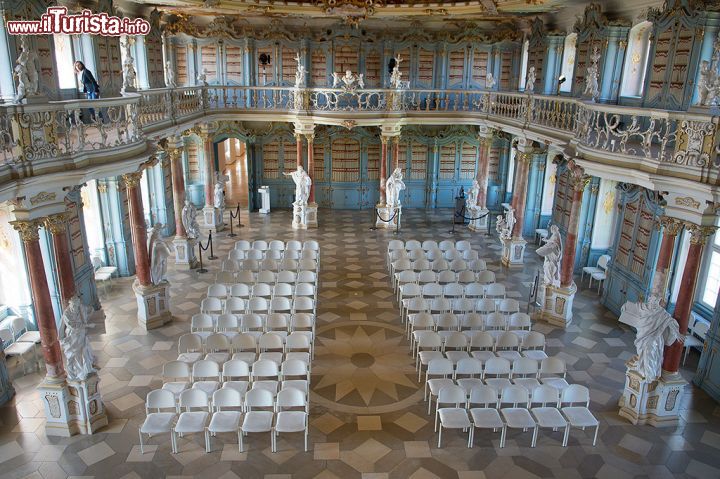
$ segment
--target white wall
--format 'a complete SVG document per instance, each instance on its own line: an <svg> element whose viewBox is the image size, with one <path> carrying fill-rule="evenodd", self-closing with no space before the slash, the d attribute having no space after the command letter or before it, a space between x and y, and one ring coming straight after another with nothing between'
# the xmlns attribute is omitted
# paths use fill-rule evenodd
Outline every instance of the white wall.
<svg viewBox="0 0 720 479"><path fill-rule="evenodd" d="M601 179L598 194L591 246L592 249L600 249L609 248L613 241L614 225L617 212L616 183L614 180Z"/></svg>
<svg viewBox="0 0 720 479"><path fill-rule="evenodd" d="M0 205L0 305L6 305L16 309L20 306L32 303L21 241L19 235L9 223L13 219L6 203Z"/></svg>
<svg viewBox="0 0 720 479"><path fill-rule="evenodd" d="M560 87L560 92L571 92L573 83L573 77L576 51L577 33L571 33L565 38L562 62L561 75L567 79Z"/></svg>
<svg viewBox="0 0 720 479"><path fill-rule="evenodd" d="M545 171L541 209L541 215L544 216L552 215L554 200L557 166L551 159L555 156L548 153Z"/></svg>

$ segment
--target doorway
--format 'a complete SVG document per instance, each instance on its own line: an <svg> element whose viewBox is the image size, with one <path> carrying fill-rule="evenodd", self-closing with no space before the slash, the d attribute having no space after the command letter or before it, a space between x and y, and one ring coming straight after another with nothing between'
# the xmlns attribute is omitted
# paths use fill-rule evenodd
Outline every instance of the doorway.
<svg viewBox="0 0 720 479"><path fill-rule="evenodd" d="M226 185L226 204L228 208L234 208L237 204L243 209L248 209L249 205L249 189L247 151L246 143L237 138L228 138L216 144L217 146L218 170L223 172L229 179Z"/></svg>

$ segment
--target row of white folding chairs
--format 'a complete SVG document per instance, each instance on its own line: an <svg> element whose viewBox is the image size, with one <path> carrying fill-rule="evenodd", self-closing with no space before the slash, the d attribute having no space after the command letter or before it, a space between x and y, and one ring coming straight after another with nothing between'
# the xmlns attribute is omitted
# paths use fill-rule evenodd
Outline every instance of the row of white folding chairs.
<svg viewBox="0 0 720 479"><path fill-rule="evenodd" d="M412 281L414 272L407 276L402 273L398 278L397 299L401 303L403 299L414 297L446 297L455 299L460 298L470 298L475 299L488 298L497 300L506 298L506 288L504 284L495 282L495 274L488 275L482 275L484 273L493 273L489 271L485 271L478 280L476 276L474 281L469 281L464 283L458 282L452 282L444 284L437 282L428 282L420 283Z"/></svg>
<svg viewBox="0 0 720 479"><path fill-rule="evenodd" d="M469 399L462 387L455 385L444 386L438 393L435 415L435 432L439 426L438 447L441 447L442 428L469 430L467 446L472 447L474 440L474 432L477 428L501 430L500 447L505 447L507 428L533 431L531 447L535 447L539 428L559 429L563 430L562 446L567 446L570 427L578 428L595 427L593 447L596 443L600 423L589 410L589 390L585 386L573 385L561 392L551 386L541 386L531 392L522 386L511 384L501 390L499 397L493 389L479 385L471 390ZM472 407L475 403L482 407ZM446 404L450 407L439 407Z"/></svg>
<svg viewBox="0 0 720 479"><path fill-rule="evenodd" d="M514 313L508 316L497 312L482 314L476 312L464 313L451 312L434 314L426 311L410 314L406 323L406 331L409 338L412 332L418 330L434 330L439 332L460 331L466 330L473 331L487 331L495 337L504 331L514 331L521 338L528 334L532 327L531 317L525 313Z"/></svg>
<svg viewBox="0 0 720 479"><path fill-rule="evenodd" d="M300 358L309 363L312 357L314 344L311 331L295 331L288 334L278 330L256 334L249 332L237 333L229 337L228 332L210 333L203 337L203 332L193 332L182 335L178 343L178 359L191 364L203 358L216 361L220 364L230 359L241 359L247 362L254 362L258 354L269 353L264 356L272 358L277 362L282 362L283 355Z"/></svg>
<svg viewBox="0 0 720 479"><path fill-rule="evenodd" d="M317 285L318 279L317 271L312 270L290 271L261 271L257 272L245 270L236 272L228 271L222 271L216 274L216 283L221 283L230 287L235 284L246 284L250 286L256 283L265 283L269 284L282 283L309 283Z"/></svg>
<svg viewBox="0 0 720 479"><path fill-rule="evenodd" d="M428 240L421 242L417 240L409 240L405 242L401 240L391 240L388 245L388 251L393 250L402 249L409 250L420 249L427 251L434 249L440 249L444 251L455 248L460 251L464 251L472 248L470 242L466 240L460 240L456 242L451 240L444 240L439 242L432 240Z"/></svg>
<svg viewBox="0 0 720 479"><path fill-rule="evenodd" d="M308 249L316 251L320 251L319 243L315 240L307 240L303 242L296 240L290 240L286 242L279 240L272 240L268 242L264 240L256 240L251 243L247 240L237 240L234 246L234 249L243 250L258 249L256 250L278 250L282 251L287 250L299 250Z"/></svg>
<svg viewBox="0 0 720 479"><path fill-rule="evenodd" d="M496 344L500 344L499 349L515 347L516 336L519 348L514 348L519 351L539 348L544 352L545 342L545 336L540 332L521 329L488 329L458 330L454 328L454 324L441 316L434 318L420 317L417 326L412 328L408 335L411 342L411 352L415 355L417 337L433 333L439 336L443 346L449 339L447 338L453 337L453 344L463 340L457 335L464 335L470 352L472 347L478 350L488 349L495 351ZM538 353L529 355L544 357L546 355ZM507 354L504 356L516 356L513 354ZM425 341L434 341L429 338Z"/></svg>
<svg viewBox="0 0 720 479"><path fill-rule="evenodd" d="M467 262L476 261L484 262L478 251L472 250L459 251L454 249L446 251L437 249L426 252L421 250L413 250L409 251L403 250L397 250L389 251L387 257L387 264L390 265L398 260L405 259L412 261L425 260L432 262L450 261L459 260L463 260Z"/></svg>
<svg viewBox="0 0 720 479"><path fill-rule="evenodd" d="M319 269L319 261L312 259L284 259L279 261L272 259L257 260L253 259L247 259L239 261L229 259L222 261L221 270L235 273L242 271L250 271L254 272L267 271L277 272L284 271L313 271L317 272Z"/></svg>
<svg viewBox="0 0 720 479"><path fill-rule="evenodd" d="M229 314L213 315L202 313L197 313L191 319L191 332L203 338L212 333L223 333L231 339L239 333L248 333L254 336L267 332L274 332L285 335L296 331L313 336L315 329L315 315L310 313L287 314L283 313L271 313L267 315L262 315L254 313L246 313L239 315Z"/></svg>
<svg viewBox="0 0 720 479"><path fill-rule="evenodd" d="M416 367L418 371L418 381L421 377L423 368L427 366L432 359L444 358L456 363L463 359L472 358L484 362L499 359L511 361L525 357L534 360L542 360L548 357L544 350L545 342L544 336L537 336L542 333L533 334L523 342L512 332L504 332L496 338L489 337L485 334L469 337L462 332L455 332L444 337L432 331L418 331L414 336L414 355L416 359Z"/></svg>
<svg viewBox="0 0 720 479"><path fill-rule="evenodd" d="M458 273L465 271L470 271L476 273L487 270L485 261L479 259L468 262L461 259L456 259L449 262L445 260L440 260L432 262L425 259L421 259L414 261L407 259L401 259L391 263L389 271L393 280L398 272L407 270L419 273L420 271L429 270L439 273L442 271L451 271Z"/></svg>
<svg viewBox="0 0 720 479"><path fill-rule="evenodd" d="M317 297L317 292L315 284L311 283L284 283L276 282L275 284L263 283L250 284L242 283L233 284L230 288L223 283L216 283L208 287L207 297L214 297L223 300L230 299L234 297L242 299L246 301L253 297L265 297L267 300L275 297L286 297L290 298L304 296L315 298Z"/></svg>
<svg viewBox="0 0 720 479"><path fill-rule="evenodd" d="M261 260L270 259L278 261L286 259L291 259L295 260L306 259L319 260L319 252L311 249L297 250L256 250L258 249L242 250L234 249L229 251L227 259L239 261L248 259Z"/></svg>
<svg viewBox="0 0 720 479"><path fill-rule="evenodd" d="M411 297L403 300L401 304L401 322L404 322L410 314L423 312L438 313L452 313L460 315L466 315L472 313L478 313L482 315L488 315L497 312L503 315L509 316L520 311L520 306L519 301L511 298L499 299L491 299L485 298L476 300L468 298L463 298L451 299L443 297L426 298L424 297Z"/></svg>
<svg viewBox="0 0 720 479"><path fill-rule="evenodd" d="M165 433L170 433L172 453L178 453L177 437L195 433L204 433L206 453L211 451L210 437L220 433L237 433L239 450L243 452L243 435L252 432L271 432L271 451L276 452L276 436L280 433L304 432L305 452L308 447L308 409L305 395L297 389L290 387L281 391L275 396L265 389L252 389L243 397L241 393L232 388L223 387L213 392L211 397L201 389L189 389L181 393L177 406L173 393L163 389L151 391L146 398L146 418L139 430L141 454L144 454L143 433L150 436Z"/></svg>
<svg viewBox="0 0 720 479"><path fill-rule="evenodd" d="M204 298L201 302L200 312L212 315L254 313L259 314L282 313L292 314L301 313L310 313L315 314L316 304L314 297L302 296L298 296L293 298L283 297L275 297L269 300L263 297L252 297L247 302L240 298L233 297L224 301L217 298Z"/></svg>

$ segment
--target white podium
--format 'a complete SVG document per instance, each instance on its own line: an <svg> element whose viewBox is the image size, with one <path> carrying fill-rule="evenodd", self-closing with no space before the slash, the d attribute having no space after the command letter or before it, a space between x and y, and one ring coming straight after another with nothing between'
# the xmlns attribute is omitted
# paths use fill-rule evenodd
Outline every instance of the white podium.
<svg viewBox="0 0 720 479"><path fill-rule="evenodd" d="M260 194L261 198L261 207L259 211L260 214L266 215L270 213L270 193L269 186L262 186L257 190Z"/></svg>

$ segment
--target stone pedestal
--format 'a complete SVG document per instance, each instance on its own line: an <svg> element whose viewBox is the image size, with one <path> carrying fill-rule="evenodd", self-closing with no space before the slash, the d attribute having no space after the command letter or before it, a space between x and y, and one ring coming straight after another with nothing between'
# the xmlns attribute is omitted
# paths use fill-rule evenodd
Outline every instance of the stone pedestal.
<svg viewBox="0 0 720 479"><path fill-rule="evenodd" d="M519 266L523 265L525 248L527 243L523 238L500 238L502 246L502 264L505 266Z"/></svg>
<svg viewBox="0 0 720 479"><path fill-rule="evenodd" d="M70 398L68 405L68 410L71 420L76 426L80 434L92 434L108 424L108 420L102 399L99 392L98 385L100 380L97 372L92 372L85 380L68 380L68 390Z"/></svg>
<svg viewBox="0 0 720 479"><path fill-rule="evenodd" d="M390 207L386 205L377 205L376 225L375 223L376 228L394 229L398 228L401 220L402 208L401 206L394 207ZM385 220L389 220L390 218L394 218L390 221L382 221Z"/></svg>
<svg viewBox="0 0 720 479"><path fill-rule="evenodd" d="M627 419L634 425L642 425L646 424L658 427L667 426L674 426L678 424L680 406L685 387L687 383L678 373L670 373L663 371L661 377L653 381L647 381L636 369L637 355L626 362L627 367L625 388L619 402L620 409L619 415Z"/></svg>
<svg viewBox="0 0 720 479"><path fill-rule="evenodd" d="M207 228L214 229L217 231L221 231L224 229L224 225L222 215L222 210L217 209L213 206L205 206L202 211L203 215L204 223Z"/></svg>
<svg viewBox="0 0 720 479"><path fill-rule="evenodd" d="M78 424L71 420L70 402L71 398L67 383L64 378L50 378L46 377L37 387L38 394L44 405L46 421L45 431L48 436L56 436L69 437L79 432Z"/></svg>
<svg viewBox="0 0 720 479"><path fill-rule="evenodd" d="M136 280L133 285L133 289L136 295L138 310L138 320L139 324L149 330L157 328L171 321L172 318L169 307L169 301L170 297L169 292L170 284L165 281L158 285L152 285L143 286Z"/></svg>
<svg viewBox="0 0 720 479"><path fill-rule="evenodd" d="M317 204L299 204L296 202L293 203L293 212L292 229L300 229L317 228L318 225L317 220Z"/></svg>
<svg viewBox="0 0 720 479"><path fill-rule="evenodd" d="M565 327L572 322L573 314L572 309L574 297L577 290L577 286L574 282L568 287L555 287L550 285L540 284L538 291L538 297L543 305L537 314L537 319L541 319L553 325L561 327Z"/></svg>
<svg viewBox="0 0 720 479"><path fill-rule="evenodd" d="M0 406L1 406L11 400L15 394L14 388L11 382L5 359L5 356L3 352L2 344L0 344Z"/></svg>
<svg viewBox="0 0 720 479"><path fill-rule="evenodd" d="M468 216L472 218L476 218L480 217L479 219L471 220L469 223L468 228L472 231L487 231L489 214L488 215L489 211L485 208L476 207L468 211Z"/></svg>
<svg viewBox="0 0 720 479"><path fill-rule="evenodd" d="M269 214L271 210L270 201L270 193L269 186L262 186L258 189L261 199L261 207L258 212L263 215Z"/></svg>
<svg viewBox="0 0 720 479"><path fill-rule="evenodd" d="M184 237L174 236L173 243L175 249L176 265L189 269L195 269L198 265L198 261L195 254L195 248L197 241L196 239L191 239Z"/></svg>

